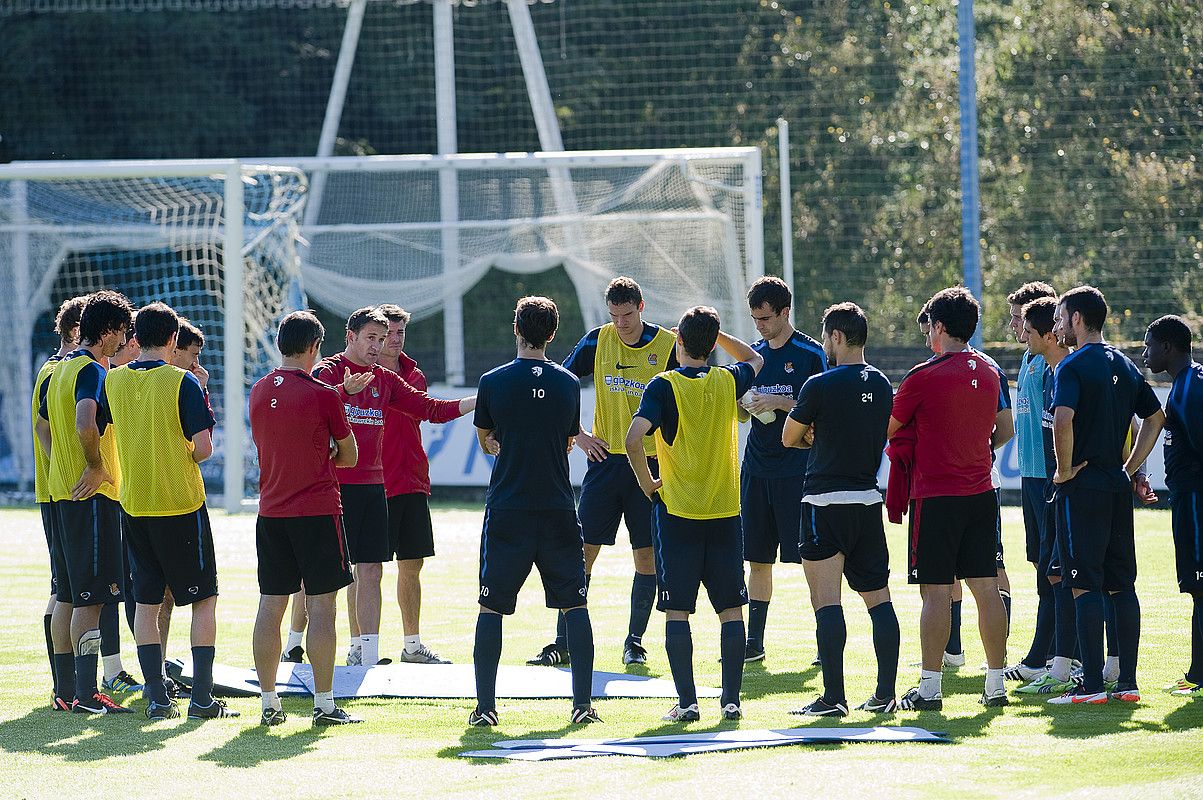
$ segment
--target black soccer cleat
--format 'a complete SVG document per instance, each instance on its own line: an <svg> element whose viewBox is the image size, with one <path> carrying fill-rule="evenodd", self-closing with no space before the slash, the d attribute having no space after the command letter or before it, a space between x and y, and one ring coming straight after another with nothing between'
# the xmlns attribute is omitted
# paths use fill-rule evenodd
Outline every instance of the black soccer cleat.
<svg viewBox="0 0 1203 800"><path fill-rule="evenodd" d="M299 644L281 655L280 663L303 663L303 658L304 650Z"/></svg>
<svg viewBox="0 0 1203 800"><path fill-rule="evenodd" d="M468 725L476 727L489 727L499 725L499 719L496 709L485 710L475 709L470 714L468 721Z"/></svg>
<svg viewBox="0 0 1203 800"><path fill-rule="evenodd" d="M570 720L571 724L578 724L582 725L603 722L595 708L591 707L579 707L573 709L571 713Z"/></svg>
<svg viewBox="0 0 1203 800"><path fill-rule="evenodd" d="M763 646L757 645L747 641L745 648L744 663L753 663L765 660L765 651Z"/></svg>
<svg viewBox="0 0 1203 800"><path fill-rule="evenodd" d="M283 724L287 721L287 716L283 709L277 709L273 707L268 707L261 712L260 725L270 727L277 726Z"/></svg>
<svg viewBox="0 0 1203 800"><path fill-rule="evenodd" d="M835 717L843 717L848 715L848 709L846 703L835 702L831 702L821 696L803 708L788 712L794 715L806 716Z"/></svg>
<svg viewBox="0 0 1203 800"><path fill-rule="evenodd" d="M345 710L336 706L332 711L324 711L315 707L313 713L312 724L317 727L339 726L344 725L362 723L363 719L349 715Z"/></svg>
<svg viewBox="0 0 1203 800"><path fill-rule="evenodd" d="M567 649L556 644L552 643L544 647L538 656L525 662L529 665L548 666L566 666L570 664L570 658Z"/></svg>
<svg viewBox="0 0 1203 800"><path fill-rule="evenodd" d="M942 710L942 695L938 694L934 697L930 698L924 698L917 687L913 687L904 693L898 704L898 709L907 711Z"/></svg>
<svg viewBox="0 0 1203 800"><path fill-rule="evenodd" d="M629 641L624 644L623 665L644 665L647 661L647 651L640 643Z"/></svg>
<svg viewBox="0 0 1203 800"><path fill-rule="evenodd" d="M165 704L159 704L152 701L147 705L146 714L147 719L154 721L158 721L179 718L181 715L178 707L176 703L170 700Z"/></svg>
<svg viewBox="0 0 1203 800"><path fill-rule="evenodd" d="M204 720L202 719L235 718L240 716L240 712L228 707L224 701L215 698L206 706L199 706L194 701L189 704L187 715L189 719Z"/></svg>

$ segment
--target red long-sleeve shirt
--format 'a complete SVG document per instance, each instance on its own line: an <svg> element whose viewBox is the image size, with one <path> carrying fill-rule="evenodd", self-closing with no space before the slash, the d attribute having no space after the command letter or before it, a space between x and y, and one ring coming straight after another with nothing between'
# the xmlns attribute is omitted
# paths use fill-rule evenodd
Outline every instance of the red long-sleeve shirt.
<svg viewBox="0 0 1203 800"><path fill-rule="evenodd" d="M419 418L392 408L386 408L382 450L382 459L386 496L391 497L406 494L430 494L429 462L422 443ZM399 365L398 373L405 382L422 391L426 391L428 387L426 378L413 359L402 352L398 355Z"/></svg>
<svg viewBox="0 0 1203 800"><path fill-rule="evenodd" d="M344 402L347 418L355 438L359 454L356 466L337 469L339 484L381 484L385 482L382 455L383 434L385 426L385 409L395 410L420 420L428 420L439 424L460 417L459 400L441 400L429 397L426 393L408 383L397 374L377 364L366 367L357 365L341 353L323 360L314 370L313 376L336 388ZM353 395L346 393L342 383L347 368L354 374L370 371L376 376L364 389Z"/></svg>

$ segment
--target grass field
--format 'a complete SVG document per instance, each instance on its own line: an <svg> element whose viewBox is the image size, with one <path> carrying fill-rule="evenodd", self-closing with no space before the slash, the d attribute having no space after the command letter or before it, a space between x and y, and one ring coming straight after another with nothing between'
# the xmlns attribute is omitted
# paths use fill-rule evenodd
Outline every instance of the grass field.
<svg viewBox="0 0 1203 800"><path fill-rule="evenodd" d="M803 746L694 756L662 761L613 757L540 764L474 762L456 756L501 738L657 734L672 728L659 721L670 700L601 700L597 705L607 724L577 732L567 726L568 700L500 701L501 727L492 731L466 728L471 701L356 700L345 704L367 720L364 725L318 733L309 726L310 700L284 700L290 722L271 731L258 727L258 699L234 700L243 717L232 721L150 723L142 716L92 718L51 713L41 625L47 582L47 560L39 516L31 509L0 510L2 609L0 618L0 791L6 797L86 797L157 798L184 793L218 800L229 797L336 798L420 793L448 797L790 797L991 798L1144 796L1194 798L1203 797L1203 701L1186 701L1157 691L1182 673L1189 655L1189 603L1176 591L1168 512L1137 511L1141 601L1144 615L1140 674L1144 702L1081 709L1022 700L1003 710L978 706L983 658L971 602L966 601L965 638L969 666L945 678L944 712L896 715L894 722L950 732L956 744ZM804 723L786 713L816 697L822 686L814 658L813 620L800 567L779 567L766 640L768 659L745 670L745 728L786 728ZM423 639L455 662L470 662L474 625L480 508L439 506L434 513L439 556L427 564ZM256 606L254 517L213 513L220 577L218 661L232 665L251 666L251 632ZM621 547L602 553L590 597L599 669L621 672L631 568L628 551ZM1022 528L1018 509L1008 508L1003 517L1017 612L1009 652L1012 662L1027 651L1035 602L1032 567L1022 562ZM553 619L533 578L523 593L517 614L506 621L504 663L519 664L546 643ZM849 701L857 703L872 692L874 671L869 624L858 597L845 595L849 633L846 661ZM918 593L901 580L902 530L890 527L895 597L903 632L899 692L916 681ZM698 682L719 685L717 620L707 609L693 621ZM668 676L661 615L655 614L649 632L650 674ZM381 654L395 656L401 642L399 614L386 595ZM188 614L178 612L168 654L186 656ZM713 699L690 730L723 728ZM126 667L137 673L132 641L124 630ZM854 711L845 722L865 726L882 719Z"/></svg>

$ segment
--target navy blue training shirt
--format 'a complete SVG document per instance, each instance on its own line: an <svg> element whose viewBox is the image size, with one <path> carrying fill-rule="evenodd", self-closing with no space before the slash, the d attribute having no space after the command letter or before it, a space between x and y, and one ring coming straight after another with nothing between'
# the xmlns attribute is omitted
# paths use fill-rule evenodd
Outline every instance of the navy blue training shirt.
<svg viewBox="0 0 1203 800"><path fill-rule="evenodd" d="M884 374L871 365L850 364L837 367L807 380L789 417L802 424L814 426L814 438L805 479L806 495L848 491L863 491L877 488L877 473L881 463L893 400L892 386Z"/></svg>
<svg viewBox="0 0 1203 800"><path fill-rule="evenodd" d="M1203 491L1203 365L1193 361L1174 380L1167 399L1164 447L1164 458L1167 488L1172 492Z"/></svg>
<svg viewBox="0 0 1203 800"><path fill-rule="evenodd" d="M1089 343L1070 353L1057 367L1054 384L1054 406L1074 409L1073 428L1074 440L1072 465L1086 464L1072 482L1075 486L1112 491L1128 491L1129 483L1123 472L1123 451L1133 414L1145 419L1160 409L1160 404L1141 372L1120 350L1103 343Z"/></svg>
<svg viewBox="0 0 1203 800"><path fill-rule="evenodd" d="M574 349L563 362L563 366L579 378L584 378L593 374L594 370L597 345L601 327L597 327L588 332L578 343ZM637 348L648 345L661 329L656 325L643 321L643 330L640 340L633 346ZM680 365L676 361L675 348L670 353L665 370L675 369Z"/></svg>
<svg viewBox="0 0 1203 800"><path fill-rule="evenodd" d="M657 375L647 386L635 416L642 417L650 422L652 426L648 435L659 429L666 443L673 444L678 427L679 414L671 384L667 378ZM675 370L690 378L698 378L711 369L725 369L733 374L735 385L735 395L738 400L749 388L755 376L752 366L744 361L735 364L715 367L679 367Z"/></svg>
<svg viewBox="0 0 1203 800"><path fill-rule="evenodd" d="M796 398L803 384L812 376L823 372L827 365L827 359L820 343L803 333L795 330L789 340L779 348L774 349L763 339L752 345L753 349L764 358L764 365L752 384L752 388L763 394L785 395ZM757 477L801 477L807 473L808 451L784 447L780 442L787 412L775 412L773 422L766 424L753 417L745 451L742 470Z"/></svg>
<svg viewBox="0 0 1203 800"><path fill-rule="evenodd" d="M575 499L570 481L567 448L568 439L580 431L580 390L578 377L550 360L516 359L483 375L478 388L474 424L478 429L493 430L502 448L493 468L486 496L486 508L518 510L575 510Z"/></svg>
<svg viewBox="0 0 1203 800"><path fill-rule="evenodd" d="M202 431L213 428L216 422L208 403L204 391L195 375L190 372L186 372L180 386L178 401L179 413L183 435L189 440ZM128 363L127 369L146 370L165 365L163 360L139 360ZM107 417L111 419L107 397L102 391L100 403Z"/></svg>
<svg viewBox="0 0 1203 800"><path fill-rule="evenodd" d="M1046 366L1043 378L1042 432L1046 473L1046 478L1051 480L1055 474L1056 466L1053 423L1054 415L1054 397L1055 375L1054 369L1050 366Z"/></svg>

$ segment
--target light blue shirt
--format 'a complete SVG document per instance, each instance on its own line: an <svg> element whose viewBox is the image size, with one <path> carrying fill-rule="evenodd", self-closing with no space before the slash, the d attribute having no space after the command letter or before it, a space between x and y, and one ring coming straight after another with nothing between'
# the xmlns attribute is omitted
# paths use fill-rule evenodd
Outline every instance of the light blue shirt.
<svg viewBox="0 0 1203 800"><path fill-rule="evenodd" d="M1046 367L1045 359L1041 355L1033 356L1025 351L1018 375L1015 408L1015 424L1020 475L1025 478L1038 478L1043 480L1047 477L1042 426L1044 372Z"/></svg>

